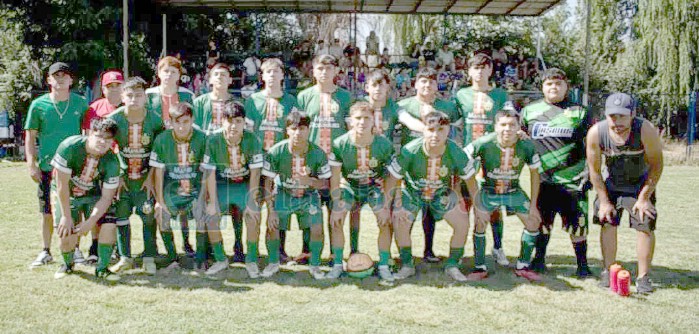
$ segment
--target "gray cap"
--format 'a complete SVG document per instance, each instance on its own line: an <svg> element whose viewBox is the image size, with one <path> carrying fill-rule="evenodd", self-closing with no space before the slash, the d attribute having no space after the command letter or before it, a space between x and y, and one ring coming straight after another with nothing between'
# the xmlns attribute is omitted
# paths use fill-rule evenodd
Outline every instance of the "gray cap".
<svg viewBox="0 0 699 334"><path fill-rule="evenodd" d="M630 95L623 93L614 93L607 98L605 106L605 115L611 115L615 114L620 115L631 115L633 111L633 99Z"/></svg>
<svg viewBox="0 0 699 334"><path fill-rule="evenodd" d="M48 70L48 75L50 76L58 72L65 72L72 75L72 70L71 72L70 66L65 63L61 62L56 62L51 65Z"/></svg>

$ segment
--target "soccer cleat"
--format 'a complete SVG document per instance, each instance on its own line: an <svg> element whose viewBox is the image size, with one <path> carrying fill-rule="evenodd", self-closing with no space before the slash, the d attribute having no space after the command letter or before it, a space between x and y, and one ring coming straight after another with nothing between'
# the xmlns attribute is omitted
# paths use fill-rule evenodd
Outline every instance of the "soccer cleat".
<svg viewBox="0 0 699 334"><path fill-rule="evenodd" d="M652 282L648 276L649 275L645 275L645 276L636 279L636 289L637 293L642 294L648 294L653 292L654 290L653 285L652 287Z"/></svg>
<svg viewBox="0 0 699 334"><path fill-rule="evenodd" d="M279 258L281 263L287 263L289 260L289 256L284 252L280 252Z"/></svg>
<svg viewBox="0 0 699 334"><path fill-rule="evenodd" d="M449 267L445 268L445 274L452 279L458 282L464 282L468 280L466 276L460 271L458 267L450 266L452 267Z"/></svg>
<svg viewBox="0 0 699 334"><path fill-rule="evenodd" d="M576 269L576 276L580 279L584 279L589 278L593 276L593 274L589 267L586 265L582 266L581 266Z"/></svg>
<svg viewBox="0 0 699 334"><path fill-rule="evenodd" d="M392 282L395 280L394 276L389 267L390 266L384 265L382 265L378 267L378 272L380 279L385 281Z"/></svg>
<svg viewBox="0 0 699 334"><path fill-rule="evenodd" d="M260 277L260 273L258 265L255 262L245 263L245 268L248 274L249 278L254 279L258 278Z"/></svg>
<svg viewBox="0 0 699 334"><path fill-rule="evenodd" d="M52 262L53 262L53 258L48 251L44 250L42 250L38 255L36 259L31 263L31 267L37 267L48 264Z"/></svg>
<svg viewBox="0 0 699 334"><path fill-rule="evenodd" d="M245 255L243 252L235 251L232 257L232 262L235 263L245 263Z"/></svg>
<svg viewBox="0 0 699 334"><path fill-rule="evenodd" d="M338 279L342 274L344 272L342 263L338 265L334 265L330 271L325 275L325 278L330 279Z"/></svg>
<svg viewBox="0 0 699 334"><path fill-rule="evenodd" d="M543 278L537 273L525 267L526 268L519 269L515 269L515 272L514 270L516 276L524 278L530 281L539 281Z"/></svg>
<svg viewBox="0 0 699 334"><path fill-rule="evenodd" d="M157 271L157 269L154 258L152 257L144 257L143 260L143 269L146 274L151 275L155 275Z"/></svg>
<svg viewBox="0 0 699 334"><path fill-rule="evenodd" d="M266 278L272 277L272 276L280 271L280 264L278 263L269 263L263 270L260 276Z"/></svg>
<svg viewBox="0 0 699 334"><path fill-rule="evenodd" d="M88 256L85 262L85 263L89 265L93 265L97 263L98 259L98 256L96 255L92 254Z"/></svg>
<svg viewBox="0 0 699 334"><path fill-rule="evenodd" d="M166 274L170 274L175 270L180 269L179 263L176 261L171 262L166 268L162 269L162 271Z"/></svg>
<svg viewBox="0 0 699 334"><path fill-rule="evenodd" d="M502 248L498 249L497 248L493 248L492 250L492 254L495 260L499 265L503 266L507 266L510 264Z"/></svg>
<svg viewBox="0 0 699 334"><path fill-rule="evenodd" d="M85 259L82 253L79 248L76 248L74 252L74 257L73 255L74 263L81 264L85 262Z"/></svg>
<svg viewBox="0 0 699 334"><path fill-rule="evenodd" d="M187 257L194 258L196 255L196 253L192 247L189 243L185 243L184 246L184 250Z"/></svg>
<svg viewBox="0 0 699 334"><path fill-rule="evenodd" d="M206 275L214 275L228 268L229 264L228 260L227 259L223 261L218 261L213 264L208 270L205 271Z"/></svg>
<svg viewBox="0 0 699 334"><path fill-rule="evenodd" d="M95 275L97 278L111 282L115 282L120 280L120 276L107 269L103 269L105 270L96 270Z"/></svg>
<svg viewBox="0 0 699 334"><path fill-rule="evenodd" d="M321 280L325 278L325 275L321 270L319 266L310 266L309 269L309 273L313 278L317 280Z"/></svg>
<svg viewBox="0 0 699 334"><path fill-rule="evenodd" d="M470 281L480 281L486 279L488 276L488 271L483 269L476 269L468 275L467 276L467 280Z"/></svg>
<svg viewBox="0 0 699 334"><path fill-rule="evenodd" d="M68 275L73 273L73 265L67 266L69 265L63 264L62 264L59 268L54 275L54 279L59 279L63 278Z"/></svg>
<svg viewBox="0 0 699 334"><path fill-rule="evenodd" d="M293 259L293 260L296 264L303 265L308 264L308 262L310 258L310 253L302 253Z"/></svg>
<svg viewBox="0 0 699 334"><path fill-rule="evenodd" d="M432 263L437 263L441 262L441 259L434 254L433 252L429 251L427 252L425 252L423 258L425 262Z"/></svg>
<svg viewBox="0 0 699 334"><path fill-rule="evenodd" d="M133 269L134 265L133 263L133 259L125 257L121 257L119 261L108 269L114 273L120 272L128 270Z"/></svg>
<svg viewBox="0 0 699 334"><path fill-rule="evenodd" d="M532 270L539 273L544 273L546 270L546 266L544 262L542 260L535 258L531 263L529 267Z"/></svg>
<svg viewBox="0 0 699 334"><path fill-rule="evenodd" d="M416 271L414 267L407 266L403 266L398 272L393 275L395 280L400 280L408 278L415 275Z"/></svg>
<svg viewBox="0 0 699 334"><path fill-rule="evenodd" d="M609 271L606 269L604 269L600 274L600 280L598 284L600 288L609 288Z"/></svg>

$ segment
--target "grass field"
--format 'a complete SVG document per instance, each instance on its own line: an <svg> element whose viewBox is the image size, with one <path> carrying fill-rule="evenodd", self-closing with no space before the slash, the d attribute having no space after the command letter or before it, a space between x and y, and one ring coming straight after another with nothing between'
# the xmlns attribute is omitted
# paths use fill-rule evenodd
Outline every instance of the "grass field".
<svg viewBox="0 0 699 334"><path fill-rule="evenodd" d="M597 287L597 279L581 280L574 278L575 261L568 237L556 227L549 249L549 271L541 284L531 284L515 277L509 269L499 267L487 256L492 276L480 284L454 284L445 277L439 265L418 264L418 277L390 286L379 285L376 277L359 280L347 278L334 282L311 280L305 266L287 267L272 280L249 280L242 267L237 265L215 279L199 277L184 269L167 276L148 277L136 271L124 276L119 284L108 284L95 280L90 267L78 267L81 273L58 281L52 278L59 263L33 270L27 268L41 247L35 184L29 178L24 164L0 162L0 211L2 219L0 234L6 237L0 244L0 332L54 333L187 332L197 333L288 332L309 333L498 332L544 332L695 333L699 324L699 208L699 167L667 167L658 189L658 209L660 216L652 277L658 290L650 296L619 297ZM635 232L620 228L618 259L635 272ZM377 259L375 237L378 232L370 213L364 211L360 248ZM512 260L518 252L521 224L508 217L505 229L505 250ZM593 226L590 233L589 256L595 274L600 272L599 227ZM446 256L449 228L444 222L437 226L436 249L438 255ZM142 252L140 220L133 218L133 253ZM300 249L300 232L292 231L289 235L289 254L296 254ZM416 257L422 253L422 230L416 227L413 238ZM232 253L232 230L229 223L225 235L227 253ZM464 264L467 269L472 266L472 245L470 237ZM51 253L59 255L56 238ZM83 239L82 248L86 252L90 242ZM488 254L493 240L488 235Z"/></svg>

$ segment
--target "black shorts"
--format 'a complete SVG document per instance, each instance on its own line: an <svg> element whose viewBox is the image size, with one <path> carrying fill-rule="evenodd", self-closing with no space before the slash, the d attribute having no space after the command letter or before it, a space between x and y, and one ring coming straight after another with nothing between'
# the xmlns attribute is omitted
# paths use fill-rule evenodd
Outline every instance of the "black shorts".
<svg viewBox="0 0 699 334"><path fill-rule="evenodd" d="M546 235L552 230L554 221L556 214L561 215L563 229L572 236L585 236L589 233L588 218L588 200L587 191L581 191L569 189L561 185L546 183L542 183L540 187L540 191L537 204L542 220L541 228Z"/></svg>
<svg viewBox="0 0 699 334"><path fill-rule="evenodd" d="M651 232L655 230L657 220L658 216L656 211L655 219L647 216L641 221L639 216L634 214L633 213L632 209L636 202L638 195L625 194L610 192L608 195L611 203L615 206L616 209L615 214L611 222L601 222L598 217L599 205L599 198L596 198L594 202L594 211L593 220L595 224L603 225L607 223L611 224L613 226L620 226L621 215L625 209L629 214L629 221L630 227L641 232ZM650 198L651 203L655 206L656 200L655 193Z"/></svg>
<svg viewBox="0 0 699 334"><path fill-rule="evenodd" d="M45 214L52 214L51 199L51 184L53 175L52 171L41 171L41 178L38 185L38 190L37 194L39 201L39 209L40 213Z"/></svg>

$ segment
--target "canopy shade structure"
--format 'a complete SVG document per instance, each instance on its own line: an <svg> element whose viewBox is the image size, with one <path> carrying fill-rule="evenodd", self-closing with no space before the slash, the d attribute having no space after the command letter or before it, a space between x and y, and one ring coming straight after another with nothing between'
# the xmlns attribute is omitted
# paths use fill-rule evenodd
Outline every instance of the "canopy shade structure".
<svg viewBox="0 0 699 334"><path fill-rule="evenodd" d="M203 8L226 10L261 12L329 13L346 13L351 12L373 14L434 14L467 15L484 15L539 16L562 0L421 0L153 0L165 8L185 10L191 10L195 8Z"/></svg>

